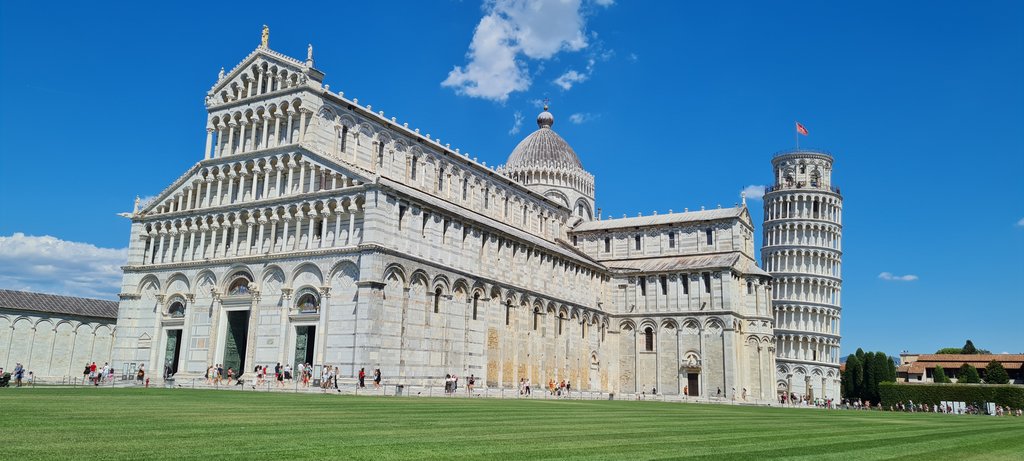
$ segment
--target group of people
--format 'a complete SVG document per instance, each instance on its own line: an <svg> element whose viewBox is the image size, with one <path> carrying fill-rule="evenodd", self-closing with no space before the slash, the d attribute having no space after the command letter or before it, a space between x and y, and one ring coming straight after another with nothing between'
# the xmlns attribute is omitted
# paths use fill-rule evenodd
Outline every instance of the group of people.
<svg viewBox="0 0 1024 461"><path fill-rule="evenodd" d="M97 366L96 362L86 363L83 372L83 382L87 381L97 387L104 381L112 382L114 379L114 369L106 362L101 368Z"/></svg>
<svg viewBox="0 0 1024 461"><path fill-rule="evenodd" d="M13 378L15 382L15 387L21 387L25 381L26 377L26 369L19 361L14 368L12 376L5 375L4 369L0 366L0 379L2 382L3 386L7 386L7 380ZM27 371L27 384L30 385L34 384L34 373L31 371Z"/></svg>
<svg viewBox="0 0 1024 461"><path fill-rule="evenodd" d="M890 405L889 410L903 412L917 412L951 414L965 414L976 415L989 414L984 405L976 404L969 404L958 409L948 403L944 405L940 404L914 403L911 399L907 402L899 402L894 405ZM1022 409L1014 409L1008 406L994 405L995 416L1024 416Z"/></svg>

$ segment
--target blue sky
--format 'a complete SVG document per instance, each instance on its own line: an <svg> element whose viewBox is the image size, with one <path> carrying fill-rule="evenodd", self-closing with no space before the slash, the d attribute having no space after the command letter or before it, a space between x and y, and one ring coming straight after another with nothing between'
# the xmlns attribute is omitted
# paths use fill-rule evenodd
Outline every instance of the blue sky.
<svg viewBox="0 0 1024 461"><path fill-rule="evenodd" d="M492 165L502 163L518 141L536 127L537 101L549 97L557 131L570 142L596 178L598 204L606 216L732 205L744 188L771 182L771 153L793 147L793 120L799 120L811 131L801 144L831 150L836 158L835 182L845 194L843 353L856 349L930 351L966 340L994 351L1023 352L1024 303L1016 287L1024 277L1024 6L1021 2L675 2L571 1L535 7L531 2L362 2L357 8L338 2L307 8L208 2L161 7L17 2L0 3L0 140L0 287L110 297L116 292L130 224L115 213L129 210L135 196L155 195L201 157L205 139L204 97L221 67L232 68L258 44L262 23L271 26L270 48L301 58L309 42L330 86ZM753 218L760 224L760 201L750 201Z"/></svg>

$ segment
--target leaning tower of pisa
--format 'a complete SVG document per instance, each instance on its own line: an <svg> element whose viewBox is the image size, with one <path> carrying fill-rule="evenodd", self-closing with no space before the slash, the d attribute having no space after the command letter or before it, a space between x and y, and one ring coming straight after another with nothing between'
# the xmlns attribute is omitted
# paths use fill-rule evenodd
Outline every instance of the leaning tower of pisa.
<svg viewBox="0 0 1024 461"><path fill-rule="evenodd" d="M779 394L787 393L806 398L839 398L840 378L839 373L840 357L842 196L831 180L833 157L827 152L807 149L778 152L772 159L775 180L764 196L764 231L761 254L763 266L774 278L772 291L777 355L776 385Z"/></svg>

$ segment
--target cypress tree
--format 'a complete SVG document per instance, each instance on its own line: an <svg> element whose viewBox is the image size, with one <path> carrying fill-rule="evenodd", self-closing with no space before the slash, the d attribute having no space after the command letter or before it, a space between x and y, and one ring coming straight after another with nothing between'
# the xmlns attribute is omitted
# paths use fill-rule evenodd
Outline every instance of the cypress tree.
<svg viewBox="0 0 1024 461"><path fill-rule="evenodd" d="M977 350L970 339L968 339L965 344L961 350L961 354L977 354L978 352Z"/></svg>
<svg viewBox="0 0 1024 461"><path fill-rule="evenodd" d="M941 365L936 365L933 375L933 379L935 383L949 383L950 379L946 375Z"/></svg>
<svg viewBox="0 0 1024 461"><path fill-rule="evenodd" d="M859 390L862 382L863 376L862 368L860 360L856 355L851 354L847 359L842 377L842 389L843 397L850 399L860 399Z"/></svg>
<svg viewBox="0 0 1024 461"><path fill-rule="evenodd" d="M864 354L863 369L864 378L861 393L862 398L874 402L878 401L876 396L878 380L877 369L875 362L875 353L868 352Z"/></svg>
<svg viewBox="0 0 1024 461"><path fill-rule="evenodd" d="M958 383L964 384L969 383L981 383L980 377L977 370L974 366L965 363L960 367L958 377Z"/></svg>
<svg viewBox="0 0 1024 461"><path fill-rule="evenodd" d="M993 359L986 367L986 375L985 382L989 384L1007 384L1009 381L1009 377L1004 367L1000 363Z"/></svg>

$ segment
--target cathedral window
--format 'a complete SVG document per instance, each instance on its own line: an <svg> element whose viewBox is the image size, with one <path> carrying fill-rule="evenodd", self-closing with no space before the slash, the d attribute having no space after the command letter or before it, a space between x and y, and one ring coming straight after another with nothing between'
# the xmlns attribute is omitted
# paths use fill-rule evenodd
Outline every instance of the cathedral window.
<svg viewBox="0 0 1024 461"><path fill-rule="evenodd" d="M799 172L802 174L806 173L806 166L805 164L801 164L799 168Z"/></svg>
<svg viewBox="0 0 1024 461"><path fill-rule="evenodd" d="M174 301L171 305L168 310L168 316L175 318L181 318L185 316L185 307L183 303L179 301Z"/></svg>
<svg viewBox="0 0 1024 461"><path fill-rule="evenodd" d="M644 331L644 335L645 351L652 352L654 351L654 333L652 327L647 327Z"/></svg>
<svg viewBox="0 0 1024 461"><path fill-rule="evenodd" d="M378 160L377 158L378 167L382 167L384 162L384 152L385 146L383 142L378 142L377 146L377 150L378 150L377 154Z"/></svg>
<svg viewBox="0 0 1024 461"><path fill-rule="evenodd" d="M439 313L440 303L442 292L441 287L435 288L433 305L434 313Z"/></svg>
<svg viewBox="0 0 1024 461"><path fill-rule="evenodd" d="M573 247L574 246L578 246L578 240L577 236L574 235L572 238Z"/></svg>
<svg viewBox="0 0 1024 461"><path fill-rule="evenodd" d="M681 273L680 278L683 288L683 294L688 295L689 293L689 283L688 281L689 279L687 274L682 274Z"/></svg>
<svg viewBox="0 0 1024 461"><path fill-rule="evenodd" d="M647 295L646 288L646 277L640 277L638 280L639 285L641 292L641 296L645 296Z"/></svg>
<svg viewBox="0 0 1024 461"><path fill-rule="evenodd" d="M604 249L605 253L610 253L611 249L610 244L610 237L605 237L604 242Z"/></svg>
<svg viewBox="0 0 1024 461"><path fill-rule="evenodd" d="M414 156L411 158L410 173L410 180L414 181L415 179L416 181L417 173L417 168L418 158Z"/></svg>
<svg viewBox="0 0 1024 461"><path fill-rule="evenodd" d="M510 325L511 316L511 312L512 308L511 301L507 301L505 308L506 312L505 319L505 325L508 326Z"/></svg>
<svg viewBox="0 0 1024 461"><path fill-rule="evenodd" d="M747 281L747 293L748 295L753 294L753 286L752 282Z"/></svg>
<svg viewBox="0 0 1024 461"><path fill-rule="evenodd" d="M464 201L468 200L468 187L469 183L468 178L467 178L463 180L462 186L462 200Z"/></svg>
<svg viewBox="0 0 1024 461"><path fill-rule="evenodd" d="M540 313L539 308L535 307L533 313L533 329L534 331L538 330Z"/></svg>
<svg viewBox="0 0 1024 461"><path fill-rule="evenodd" d="M640 235L636 235L634 238L635 242L635 250L639 251L640 249L641 251L641 237Z"/></svg>
<svg viewBox="0 0 1024 461"><path fill-rule="evenodd" d="M710 227L705 230L706 241L707 245L713 245L713 231Z"/></svg>
<svg viewBox="0 0 1024 461"><path fill-rule="evenodd" d="M661 288L662 294L667 296L668 292L667 285L667 276L663 275L661 275L659 279Z"/></svg>
<svg viewBox="0 0 1024 461"><path fill-rule="evenodd" d="M300 312L307 313L317 312L319 310L320 302L317 295L311 292L306 292L300 296L296 303L296 307Z"/></svg>
<svg viewBox="0 0 1024 461"><path fill-rule="evenodd" d="M422 218L421 237L426 237L426 229L428 222L430 218L428 213L424 211L422 214Z"/></svg>
<svg viewBox="0 0 1024 461"><path fill-rule="evenodd" d="M233 280L228 290L228 295L243 295L249 293L248 286L250 282L248 278L244 276L240 276Z"/></svg>
<svg viewBox="0 0 1024 461"><path fill-rule="evenodd" d="M472 318L473 320L477 320L478 312L478 305L480 296L478 292L477 294L474 294L472 305Z"/></svg>
<svg viewBox="0 0 1024 461"><path fill-rule="evenodd" d="M438 177L437 188L438 192L443 192L445 185L445 175L444 168L440 167L438 170Z"/></svg>
<svg viewBox="0 0 1024 461"><path fill-rule="evenodd" d="M488 209L489 205L489 188L485 188L483 195L483 207L484 209Z"/></svg>
<svg viewBox="0 0 1024 461"><path fill-rule="evenodd" d="M398 220L398 230L402 230L402 224L408 207L404 205L400 205L399 207Z"/></svg>
<svg viewBox="0 0 1024 461"><path fill-rule="evenodd" d="M315 220L314 223L313 238L319 240L323 230L323 222L320 220Z"/></svg>
<svg viewBox="0 0 1024 461"><path fill-rule="evenodd" d="M341 134L340 147L342 152L347 152L348 126L343 126L341 130Z"/></svg>
<svg viewBox="0 0 1024 461"><path fill-rule="evenodd" d="M705 293L711 293L711 276L710 272L703 272L702 275L704 285L704 289Z"/></svg>
<svg viewBox="0 0 1024 461"><path fill-rule="evenodd" d="M676 243L675 234L674 232L669 232L668 235L668 242L669 248L675 248Z"/></svg>

